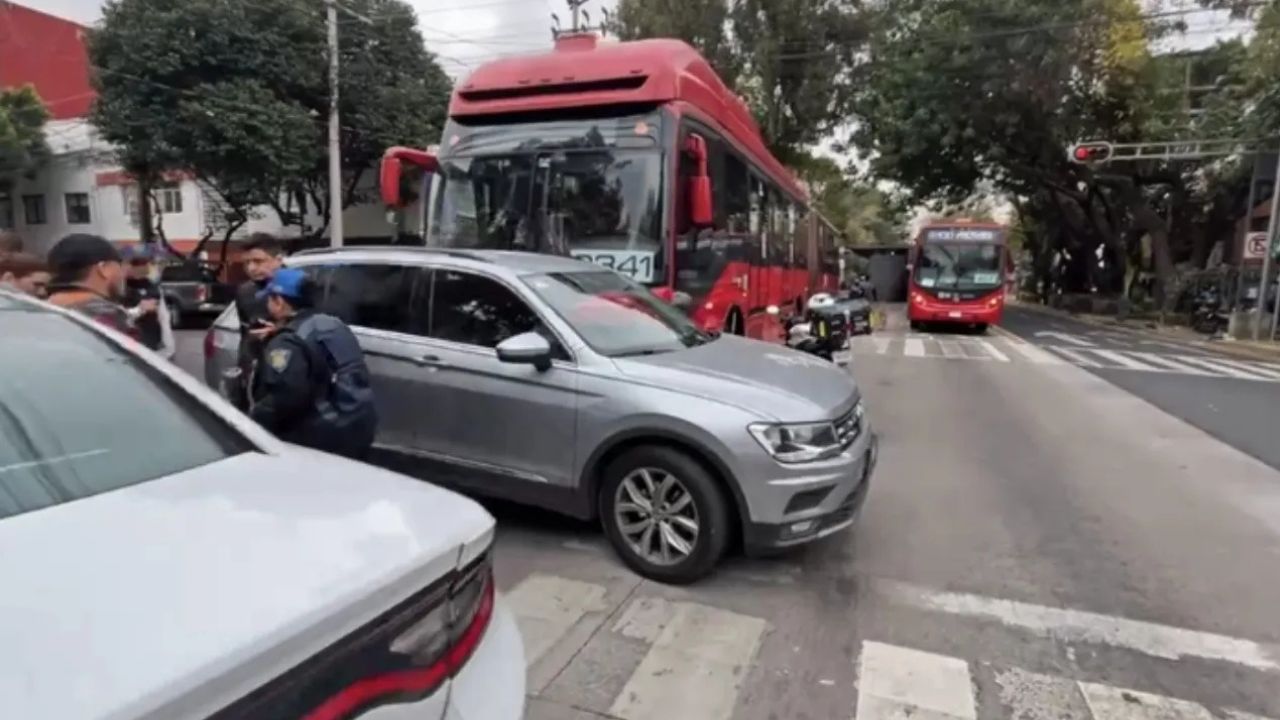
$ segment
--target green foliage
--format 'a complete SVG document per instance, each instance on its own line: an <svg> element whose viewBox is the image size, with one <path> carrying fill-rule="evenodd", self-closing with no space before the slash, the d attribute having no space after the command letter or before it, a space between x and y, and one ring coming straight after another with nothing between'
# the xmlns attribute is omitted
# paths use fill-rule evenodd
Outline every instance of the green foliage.
<svg viewBox="0 0 1280 720"><path fill-rule="evenodd" d="M327 214L326 133L329 98L325 7L309 0L107 0L101 25L92 32L89 50L99 96L93 119L106 139L120 146L124 166L142 177L180 168L194 172L239 212L252 205L272 205L287 223L300 223L282 208L281 196L307 197ZM390 144L424 145L438 139L451 83L424 46L412 9L400 0L346 0L343 5L364 19L343 13L340 26L342 149L345 181L344 206L359 202L354 187Z"/></svg>
<svg viewBox="0 0 1280 720"><path fill-rule="evenodd" d="M17 178L35 171L48 157L49 153L42 127L49 116L41 100L33 88L29 86L13 90L0 90L0 188L7 187Z"/></svg>
<svg viewBox="0 0 1280 720"><path fill-rule="evenodd" d="M615 30L621 38L679 37L700 50L726 82L743 96L752 110L771 149L784 161L802 161L806 148L814 145L849 118L855 93L858 57L869 29L862 3L845 0L692 0L684 3L673 0L619 0Z"/></svg>
<svg viewBox="0 0 1280 720"><path fill-rule="evenodd" d="M848 245L876 245L899 244L905 240L903 208L876 186L854 182L844 173L836 162L826 157L803 157L798 164L799 175L809 187L814 205L844 236Z"/></svg>

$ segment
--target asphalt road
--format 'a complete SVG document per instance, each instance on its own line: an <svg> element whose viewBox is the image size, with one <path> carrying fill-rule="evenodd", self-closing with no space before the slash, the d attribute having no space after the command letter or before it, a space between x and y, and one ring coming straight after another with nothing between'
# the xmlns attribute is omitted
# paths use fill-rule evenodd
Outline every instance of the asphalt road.
<svg viewBox="0 0 1280 720"><path fill-rule="evenodd" d="M868 503L855 529L802 551L769 560L732 558L717 575L691 588L670 588L640 580L615 560L594 528L514 507L489 505L499 520L498 577L527 644L530 720L906 720L1139 720L1280 719L1280 473L1131 393L1112 378L1016 338L914 335L894 321L889 330L854 343L851 362L882 438L882 456ZM1254 392L1275 392L1268 382L1253 381Z"/></svg>
<svg viewBox="0 0 1280 720"><path fill-rule="evenodd" d="M1062 357L1094 374L1280 470L1280 364L1242 363L1240 358L1218 352L1210 342L1196 343L1173 341L1144 334L1094 326L1078 321L1017 307L1009 308L1002 328L1027 341L1048 347L1055 352L1067 351ZM1215 365L1225 370L1237 369L1236 375L1214 372Z"/></svg>

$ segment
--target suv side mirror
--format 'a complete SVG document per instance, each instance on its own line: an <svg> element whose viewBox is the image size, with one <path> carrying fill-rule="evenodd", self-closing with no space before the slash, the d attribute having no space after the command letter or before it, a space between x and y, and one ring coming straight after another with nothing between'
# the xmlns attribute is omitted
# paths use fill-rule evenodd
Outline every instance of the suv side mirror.
<svg viewBox="0 0 1280 720"><path fill-rule="evenodd" d="M407 204L402 191L402 178L405 164L418 169L426 175L438 172L439 164L436 155L427 151L404 147L392 147L385 151L380 168L380 189L382 199L385 205L392 209L401 209Z"/></svg>
<svg viewBox="0 0 1280 720"><path fill-rule="evenodd" d="M540 372L551 369L552 351L551 346L547 339L537 332L526 332L509 338L498 344L496 348L498 359L505 363L533 365Z"/></svg>

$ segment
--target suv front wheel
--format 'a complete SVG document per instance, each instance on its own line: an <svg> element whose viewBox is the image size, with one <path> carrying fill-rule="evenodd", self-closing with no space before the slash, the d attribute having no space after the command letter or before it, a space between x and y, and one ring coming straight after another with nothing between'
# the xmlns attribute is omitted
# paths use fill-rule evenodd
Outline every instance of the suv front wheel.
<svg viewBox="0 0 1280 720"><path fill-rule="evenodd" d="M606 468L599 498L600 512L605 531L615 550L630 568L647 578L664 583L683 584L694 582L710 573L727 548L730 531L730 513L724 494L714 479L699 462L679 450L660 446L642 446L626 451Z"/></svg>

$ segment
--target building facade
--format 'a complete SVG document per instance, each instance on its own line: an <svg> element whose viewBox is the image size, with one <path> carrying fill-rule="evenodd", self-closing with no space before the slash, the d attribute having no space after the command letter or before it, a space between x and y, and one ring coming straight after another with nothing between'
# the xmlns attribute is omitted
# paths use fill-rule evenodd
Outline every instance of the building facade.
<svg viewBox="0 0 1280 720"><path fill-rule="evenodd" d="M33 85L51 114L44 133L53 157L34 176L14 178L0 188L0 229L15 230L34 252L46 252L57 240L70 233L93 233L124 245L141 241L138 185L119 166L114 148L103 141L87 118L94 100L82 25L0 0L0 89ZM153 192L153 214L170 246L187 255L207 237L204 248L208 258L219 258L228 220L219 196L189 173L171 173ZM394 237L401 232L377 199L377 172L368 172L360 191L372 201L346 209L344 216L345 237L365 243ZM297 237L303 229L295 225L285 227L274 210L266 206L250 210L250 220L234 232L229 255L234 255L234 242L259 231L286 237ZM308 228L324 226L316 208L299 208L286 201L281 206L301 213Z"/></svg>

